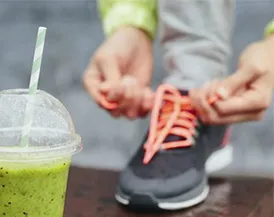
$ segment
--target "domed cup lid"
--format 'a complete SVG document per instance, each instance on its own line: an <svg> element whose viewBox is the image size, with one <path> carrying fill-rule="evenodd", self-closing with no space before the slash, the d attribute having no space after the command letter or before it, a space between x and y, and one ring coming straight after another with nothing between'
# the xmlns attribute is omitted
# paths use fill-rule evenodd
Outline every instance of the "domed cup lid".
<svg viewBox="0 0 274 217"><path fill-rule="evenodd" d="M35 96L30 96L27 89L15 89L11 90L0 91L0 161L32 161L61 158L61 157L70 156L78 152L82 149L81 138L76 132L72 119L68 111L60 101L51 95L43 91L38 90ZM27 146L23 146L20 144L24 125L27 106L31 106L31 114L32 124L28 135L29 141Z"/></svg>

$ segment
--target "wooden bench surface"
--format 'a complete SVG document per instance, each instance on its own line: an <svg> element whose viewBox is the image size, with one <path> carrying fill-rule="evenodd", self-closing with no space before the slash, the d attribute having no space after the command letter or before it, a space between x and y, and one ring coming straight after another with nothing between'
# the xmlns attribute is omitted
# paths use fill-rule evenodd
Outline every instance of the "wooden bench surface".
<svg viewBox="0 0 274 217"><path fill-rule="evenodd" d="M118 172L105 171L72 167L71 170L69 180L65 213L64 217L140 217L189 217L274 217L274 198L273 194L274 186L274 180L258 178L232 178L223 180L219 179L211 180L211 191L207 200L202 204L188 210L178 212L166 213L137 213L129 210L117 204L114 198L114 194L118 176Z"/></svg>

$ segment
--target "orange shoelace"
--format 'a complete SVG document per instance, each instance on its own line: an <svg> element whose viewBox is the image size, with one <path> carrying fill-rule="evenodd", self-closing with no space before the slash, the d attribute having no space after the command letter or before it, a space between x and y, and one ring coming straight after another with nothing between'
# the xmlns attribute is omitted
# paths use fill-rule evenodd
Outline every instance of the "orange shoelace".
<svg viewBox="0 0 274 217"><path fill-rule="evenodd" d="M182 96L179 90L172 86L167 84L161 84L158 88L155 94L155 100L151 115L150 126L147 142L144 145L145 153L143 161L144 164L148 164L154 156L158 151L163 150L188 147L192 146L194 142L192 137L196 134L197 119L198 119L192 106L189 96ZM109 103L103 96L101 100L101 105L109 110L117 108L117 103ZM164 142L168 135L173 135L185 138L183 140L167 142ZM210 105L217 100L217 96L209 100Z"/></svg>

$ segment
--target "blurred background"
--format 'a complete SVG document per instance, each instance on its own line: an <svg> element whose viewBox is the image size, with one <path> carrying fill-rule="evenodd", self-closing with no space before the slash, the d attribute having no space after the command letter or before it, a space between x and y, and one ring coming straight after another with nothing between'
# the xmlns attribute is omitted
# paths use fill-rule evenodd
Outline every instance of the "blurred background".
<svg viewBox="0 0 274 217"><path fill-rule="evenodd" d="M84 151L74 157L74 164L78 166L104 168L119 170L123 168L138 146L146 130L147 119L138 121L114 120L106 113L98 108L84 91L81 82L81 77L91 55L104 39L98 16L95 0L1 0L0 5L0 89L21 88L27 88L30 75L36 35L38 26L46 26L48 29L41 73L40 88L52 94L63 102L73 117L77 130L83 136ZM273 177L274 171L274 109L273 104L261 122L234 125L233 130L232 143L235 148L233 164L222 173L227 174L241 174ZM274 0L237 0L236 25L233 40L233 54L230 67L232 73L235 68L240 52L250 43L261 39L264 27L270 19L274 18ZM156 63L153 84L155 88L164 75L161 62L161 54L156 41L155 46Z"/></svg>

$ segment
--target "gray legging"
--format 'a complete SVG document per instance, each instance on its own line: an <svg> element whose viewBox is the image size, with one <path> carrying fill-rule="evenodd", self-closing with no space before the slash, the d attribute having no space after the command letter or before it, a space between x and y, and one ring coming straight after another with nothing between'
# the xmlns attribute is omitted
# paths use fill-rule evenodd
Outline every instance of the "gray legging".
<svg viewBox="0 0 274 217"><path fill-rule="evenodd" d="M168 82L185 89L200 86L207 81L224 77L228 72L227 68L230 51L232 30L234 26L235 9L234 0L189 0L185 1L179 0L159 0L159 30L160 39L163 50L163 56L165 69L169 75L165 80Z"/></svg>

